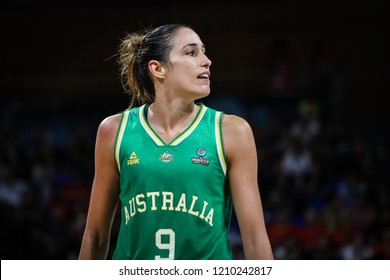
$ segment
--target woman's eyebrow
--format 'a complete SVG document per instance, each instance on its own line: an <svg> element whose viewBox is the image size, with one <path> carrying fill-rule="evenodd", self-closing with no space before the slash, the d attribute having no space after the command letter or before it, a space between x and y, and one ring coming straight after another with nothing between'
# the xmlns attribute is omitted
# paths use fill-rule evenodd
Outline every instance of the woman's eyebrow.
<svg viewBox="0 0 390 280"><path fill-rule="evenodd" d="M190 46L191 47L198 47L198 44L196 43L190 43L185 45L181 48L183 49ZM205 50L205 45L203 44L202 43L201 48L204 52Z"/></svg>

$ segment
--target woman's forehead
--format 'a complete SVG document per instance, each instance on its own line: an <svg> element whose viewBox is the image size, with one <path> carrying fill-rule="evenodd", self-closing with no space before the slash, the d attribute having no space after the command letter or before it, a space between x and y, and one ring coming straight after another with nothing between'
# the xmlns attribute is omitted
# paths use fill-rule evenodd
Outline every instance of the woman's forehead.
<svg viewBox="0 0 390 280"><path fill-rule="evenodd" d="M199 36L196 32L191 29L187 28L180 28L182 29L178 30L175 36L174 41L174 46L172 46L176 49L181 49L189 45L196 46L203 48L204 48L204 45Z"/></svg>

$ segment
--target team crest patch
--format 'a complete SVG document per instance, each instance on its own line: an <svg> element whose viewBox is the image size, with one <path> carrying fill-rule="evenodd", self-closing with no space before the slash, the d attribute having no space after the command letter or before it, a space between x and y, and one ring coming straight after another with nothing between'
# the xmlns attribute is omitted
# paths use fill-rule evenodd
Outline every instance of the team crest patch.
<svg viewBox="0 0 390 280"><path fill-rule="evenodd" d="M171 153L167 151L165 152L159 156L159 160L162 162L167 163L172 162L174 159L173 153L172 155Z"/></svg>
<svg viewBox="0 0 390 280"><path fill-rule="evenodd" d="M210 160L204 158L207 152L206 151L204 148L199 148L196 151L196 155L197 153L198 157L192 157L192 163L197 164L201 164L207 166L209 165Z"/></svg>

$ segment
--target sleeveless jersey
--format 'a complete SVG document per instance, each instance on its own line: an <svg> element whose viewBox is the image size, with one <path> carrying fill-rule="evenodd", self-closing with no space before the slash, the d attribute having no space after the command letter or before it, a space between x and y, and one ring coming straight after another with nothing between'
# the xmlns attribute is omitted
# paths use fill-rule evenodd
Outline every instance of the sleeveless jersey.
<svg viewBox="0 0 390 280"><path fill-rule="evenodd" d="M233 259L228 235L232 210L232 202L226 176L227 163L223 149L221 127L222 113L200 104L199 112L189 127L169 143L165 143L155 132L148 122L146 116L147 105L130 109L123 112L118 130L115 147L115 159L120 175L121 222L116 247L113 255L115 259Z"/></svg>

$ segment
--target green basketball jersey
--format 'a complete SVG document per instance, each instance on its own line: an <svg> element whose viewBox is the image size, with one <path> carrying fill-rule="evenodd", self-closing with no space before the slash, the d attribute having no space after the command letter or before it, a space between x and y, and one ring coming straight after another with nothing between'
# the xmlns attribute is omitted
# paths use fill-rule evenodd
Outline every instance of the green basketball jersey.
<svg viewBox="0 0 390 280"><path fill-rule="evenodd" d="M221 127L222 114L199 103L200 108L196 117L188 128L168 144L158 136L148 122L146 116L147 105L128 110L123 113L118 130L115 148L115 158L120 176L121 223L116 247L113 259L233 259L228 235L232 210L232 202L227 182L226 173L227 164L223 149Z"/></svg>

